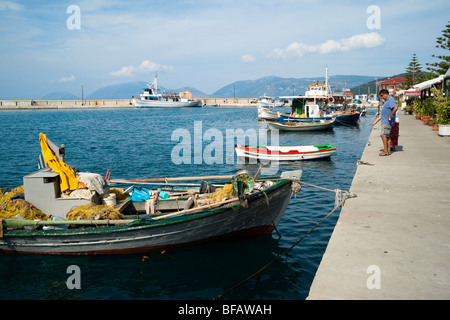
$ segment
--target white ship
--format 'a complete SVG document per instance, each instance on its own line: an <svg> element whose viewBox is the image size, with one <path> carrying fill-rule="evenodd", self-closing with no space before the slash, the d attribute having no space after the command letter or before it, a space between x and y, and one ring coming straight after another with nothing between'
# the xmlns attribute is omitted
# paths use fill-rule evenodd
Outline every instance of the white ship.
<svg viewBox="0 0 450 320"><path fill-rule="evenodd" d="M158 93L157 82L157 78L158 74L156 72L153 83L147 84L147 88L145 88L143 93L140 94L140 98L133 98L132 100L134 105L138 108L169 108L192 107L202 107L203 101L201 100L191 99L191 95L189 91L184 92L180 94L176 93L167 95L163 95Z"/></svg>

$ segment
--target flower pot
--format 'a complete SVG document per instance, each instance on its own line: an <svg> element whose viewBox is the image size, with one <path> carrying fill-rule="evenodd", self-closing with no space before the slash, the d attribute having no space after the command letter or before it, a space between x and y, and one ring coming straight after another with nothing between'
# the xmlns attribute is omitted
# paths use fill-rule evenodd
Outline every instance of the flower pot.
<svg viewBox="0 0 450 320"><path fill-rule="evenodd" d="M421 115L420 114L416 114L416 119L419 120L421 119Z"/></svg>
<svg viewBox="0 0 450 320"><path fill-rule="evenodd" d="M424 116L423 115L422 120L425 124L428 124L428 122L430 119L430 117L428 116Z"/></svg>
<svg viewBox="0 0 450 320"><path fill-rule="evenodd" d="M439 130L439 126L436 122L433 126L433 131L438 131Z"/></svg>
<svg viewBox="0 0 450 320"><path fill-rule="evenodd" d="M434 120L432 119L431 119L428 121L428 125L431 126L435 125L434 124Z"/></svg>
<svg viewBox="0 0 450 320"><path fill-rule="evenodd" d="M450 125L439 125L439 130L438 134L441 136L450 136Z"/></svg>

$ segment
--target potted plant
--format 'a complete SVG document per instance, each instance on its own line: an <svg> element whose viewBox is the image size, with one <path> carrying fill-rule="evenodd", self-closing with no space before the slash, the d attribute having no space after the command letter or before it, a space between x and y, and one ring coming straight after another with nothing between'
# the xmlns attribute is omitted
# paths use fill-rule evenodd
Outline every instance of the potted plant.
<svg viewBox="0 0 450 320"><path fill-rule="evenodd" d="M414 112L417 120L420 120L421 118L422 113L423 109L421 104L420 101L416 101L414 104Z"/></svg>
<svg viewBox="0 0 450 320"><path fill-rule="evenodd" d="M428 124L429 121L432 116L433 116L434 112L434 107L433 102L431 97L427 97L429 98L424 99L422 105L422 121L426 124Z"/></svg>
<svg viewBox="0 0 450 320"><path fill-rule="evenodd" d="M437 109L437 119L436 119L439 126L439 135L442 136L449 136L450 134L450 100L447 100L439 105Z"/></svg>

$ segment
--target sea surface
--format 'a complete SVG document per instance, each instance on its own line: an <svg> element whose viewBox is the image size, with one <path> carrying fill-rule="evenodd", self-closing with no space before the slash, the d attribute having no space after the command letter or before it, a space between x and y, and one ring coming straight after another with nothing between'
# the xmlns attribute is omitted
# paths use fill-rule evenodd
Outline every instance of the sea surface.
<svg viewBox="0 0 450 320"><path fill-rule="evenodd" d="M0 299L67 300L83 300L87 299L110 300L148 299L155 300L209 300L221 295L221 300L304 300L308 295L309 289L340 212L335 212L286 254L275 259L299 240L334 208L334 192L303 185L300 195L293 196L277 229L271 235L243 241L210 243L180 249L142 254L103 256L55 256L0 254ZM13 188L23 184L23 176L36 171L40 152L39 133L45 133L48 139L66 148L66 162L83 172L95 172L104 176L109 168L113 179L233 174L243 168L255 173L259 164L241 164L233 152L233 146L240 138L251 144L256 134L259 145L276 138L265 132L265 122L257 121L257 108L228 108L206 107L187 109L119 109L0 111L0 188ZM303 169L302 181L328 189L349 190L359 160L367 142L376 110L370 109L357 125L336 125L332 131L291 133L279 132L279 145L305 145L331 143L337 146L338 152L329 159L280 163L279 167L263 168L279 173L286 170ZM73 265L78 266L80 271L80 289L69 289L67 282L72 274L67 268ZM268 263L267 269L259 272ZM251 278L238 286L247 277Z"/></svg>

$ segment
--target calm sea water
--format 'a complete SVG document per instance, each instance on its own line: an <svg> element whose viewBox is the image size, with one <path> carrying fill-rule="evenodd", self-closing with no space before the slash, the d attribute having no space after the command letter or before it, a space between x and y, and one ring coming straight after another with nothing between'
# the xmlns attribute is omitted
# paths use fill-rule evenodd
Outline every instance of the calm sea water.
<svg viewBox="0 0 450 320"><path fill-rule="evenodd" d="M188 109L137 109L0 111L0 187L12 188L23 184L22 177L36 170L40 151L39 133L43 131L52 142L66 145L66 162L83 171L105 174L109 168L112 179L231 174L244 168L256 173L258 166L254 164L237 164L236 157L229 163L226 145L234 142L227 141L227 131L252 129L257 133L264 128L264 123L257 121L257 108L223 108L207 107ZM301 193L292 199L278 227L281 239L276 232L269 236L244 241L212 243L158 253L117 256L71 257L0 254L0 299L162 299L173 300L213 299L257 271L291 246L334 208L334 194L303 185ZM265 299L280 300L305 299L339 214L339 209L287 254L274 262L265 271L224 295L221 299ZM303 169L303 181L326 188L349 190L355 170L369 136L375 111L370 110L357 126L336 125L333 131L309 133L279 133L279 145L302 145L332 143L338 147L338 152L328 160L303 161L280 164L280 171ZM222 163L205 164L205 158L195 158L195 135L205 138L202 144L203 149L222 139L224 144L223 151L216 149L212 156L223 159ZM172 152L181 142L176 133L182 131L189 136L182 140L191 146L191 163L173 164ZM66 282L69 276L66 269L71 265L78 265L81 273L81 289L68 289ZM216 138L207 138L211 132Z"/></svg>

